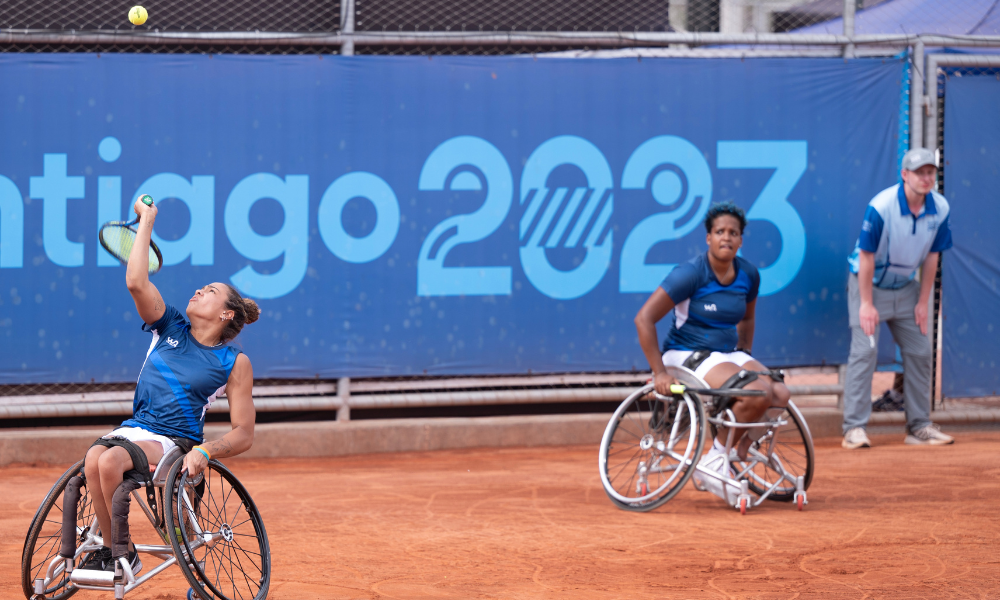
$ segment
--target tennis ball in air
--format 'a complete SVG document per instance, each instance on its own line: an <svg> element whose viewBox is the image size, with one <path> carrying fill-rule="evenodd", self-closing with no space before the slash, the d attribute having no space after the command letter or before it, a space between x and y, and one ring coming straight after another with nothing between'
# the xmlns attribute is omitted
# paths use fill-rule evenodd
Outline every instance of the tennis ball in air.
<svg viewBox="0 0 1000 600"><path fill-rule="evenodd" d="M148 15L146 9L138 5L133 7L129 10L128 17L129 21L134 25L141 25L146 22Z"/></svg>

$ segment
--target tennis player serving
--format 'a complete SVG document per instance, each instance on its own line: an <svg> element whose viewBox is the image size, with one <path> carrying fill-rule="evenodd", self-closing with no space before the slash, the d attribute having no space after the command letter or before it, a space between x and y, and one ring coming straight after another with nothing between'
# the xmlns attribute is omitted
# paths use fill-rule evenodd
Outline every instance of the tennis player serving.
<svg viewBox="0 0 1000 600"><path fill-rule="evenodd" d="M164 302L159 291L150 281L150 238L158 209L146 195L135 202L134 209L139 218L127 260L126 286L144 323L143 330L152 333L152 340L138 379L133 404L133 416L112 432L95 442L86 455L85 475L105 544L109 543L112 531L110 510L114 493L122 482L124 473L134 468L138 470L154 465L175 445L185 450L184 466L190 474L197 475L205 469L209 459L235 456L250 449L254 437L255 411L252 399L253 370L250 361L239 349L227 344L239 334L244 325L256 321L260 312L254 301L242 298L238 291L224 283L211 283L197 290L187 303L186 315ZM205 415L215 398L224 392L228 396L232 428L222 439L202 444ZM85 558L79 569L115 570L111 549L106 546ZM130 539L128 546L128 559L135 574L142 568Z"/></svg>

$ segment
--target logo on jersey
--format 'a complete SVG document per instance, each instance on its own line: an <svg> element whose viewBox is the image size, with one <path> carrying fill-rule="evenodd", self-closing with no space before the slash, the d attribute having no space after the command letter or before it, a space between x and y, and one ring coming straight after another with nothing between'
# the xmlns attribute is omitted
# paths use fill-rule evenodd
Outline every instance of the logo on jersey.
<svg viewBox="0 0 1000 600"><path fill-rule="evenodd" d="M714 303L712 304L705 304L704 306L704 310L707 311L713 311L713 312L717 311L717 307Z"/></svg>
<svg viewBox="0 0 1000 600"><path fill-rule="evenodd" d="M177 340L172 339L174 338L168 337L166 341L167 344L174 348L178 347L179 341Z"/></svg>

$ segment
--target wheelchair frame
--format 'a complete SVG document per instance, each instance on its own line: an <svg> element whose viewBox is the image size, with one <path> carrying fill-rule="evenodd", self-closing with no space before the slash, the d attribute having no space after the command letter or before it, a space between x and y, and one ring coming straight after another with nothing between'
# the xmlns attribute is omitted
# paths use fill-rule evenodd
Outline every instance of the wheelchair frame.
<svg viewBox="0 0 1000 600"><path fill-rule="evenodd" d="M686 367L667 367L668 373L687 388L698 389L697 393L686 390L679 400L677 412L688 406L686 414L702 416L697 420L699 445L694 453L689 451L682 456L672 454L678 425L675 419L668 440L658 440L650 433L643 435L637 445L640 451L649 452L654 450L660 454L648 461L638 460L635 469L636 492L640 499L628 499L616 489L608 474L608 460L613 438L626 408L642 395L652 394L664 403L673 402L675 398L659 396L650 383L626 398L605 429L600 451L600 467L602 483L607 494L619 507L631 510L651 510L668 501L691 476L685 473L677 486L663 497L646 500L647 477L659 468L661 457L669 456L679 464L663 470L674 470L669 483L681 469L714 479L739 491L733 507L745 514L748 509L758 506L768 499L793 500L800 511L808 503L807 492L814 468L814 451L812 438L806 422L793 402L789 401L787 408L773 408L768 411L788 412L790 420L777 415L755 423L739 423L730 407L715 417L706 417L702 407L696 412L689 407L693 403L702 404L699 394L711 395L708 384ZM793 424L800 433L805 452L805 473L793 474L786 467L777 449L782 428ZM728 428L727 443L723 453L706 465L699 462L706 425ZM737 430L762 430L749 450L746 461L734 460L733 450L741 436L736 435ZM720 475L719 469L723 460L737 468L733 478ZM757 473L756 468L762 465L776 474L772 482ZM783 483L795 491L789 496L775 497ZM695 489L705 490L694 480ZM758 496L755 500L750 494L751 489ZM694 439L692 426L689 439Z"/></svg>
<svg viewBox="0 0 1000 600"><path fill-rule="evenodd" d="M123 600L125 595L173 565L178 564L195 593L193 597L214 598L213 592L201 587L212 583L202 583L194 573L194 562L198 563L199 573L204 573L205 561L192 561L195 551L207 547L211 550L219 541L232 542L236 525L221 523L216 531L205 531L198 521L196 504L192 492L204 483L206 474L217 471L224 480L227 474L234 480L229 482L242 506L246 503L247 518L241 524L251 520L260 547L261 574L255 600L263 600L267 595L270 577L269 547L262 521L246 490L222 464L213 460L203 473L188 481L186 472L181 472L183 452L175 446L157 463L151 481L162 499L159 520L139 493L144 487L129 490L130 496L136 500L153 528L167 544L133 544L138 553L157 557L163 561L139 577L134 575L125 557L118 558L114 572L87 570L74 568L81 557L106 545L104 538L98 531L98 521L94 515L88 526L70 525L76 529L76 548L73 558L64 558L59 552L49 560L44 576L33 579L33 591L28 600L47 600L52 597L68 598L79 589L103 591L113 591L115 600ZM27 555L42 528L39 519L45 520L62 490L57 490L59 481L46 497L32 522L25 544L22 568L30 568L30 559ZM82 460L63 475L63 489L74 474L82 473ZM70 576L59 587L49 590L64 574ZM77 514L69 515L64 511L63 518L80 519ZM64 586L65 590L52 596L46 595ZM176 492L167 489L167 484L172 481Z"/></svg>

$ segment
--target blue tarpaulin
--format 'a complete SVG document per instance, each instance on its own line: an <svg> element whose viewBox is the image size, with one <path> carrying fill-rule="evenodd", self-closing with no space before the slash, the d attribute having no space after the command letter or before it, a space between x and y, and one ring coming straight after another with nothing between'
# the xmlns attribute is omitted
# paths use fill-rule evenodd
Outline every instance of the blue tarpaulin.
<svg viewBox="0 0 1000 600"><path fill-rule="evenodd" d="M743 255L762 270L754 354L769 365L840 364L847 359L846 259L857 237L865 206L875 192L896 183L901 59L778 59L704 60L537 60L531 58L1 54L0 67L0 383L133 380L149 343L124 285L124 270L97 245L98 224L126 216L138 191L152 194L160 209L154 232L166 265L153 279L168 302L183 309L194 289L212 281L232 284L260 302L264 315L239 338L260 378L626 370L648 368L637 342L633 316L672 265L705 251L703 217L710 203L731 200L749 211Z"/></svg>
<svg viewBox="0 0 1000 600"><path fill-rule="evenodd" d="M945 124L945 194L951 205L951 226L954 238L954 248L944 253L942 290L943 332L943 394L948 397L996 395L1000 392L1000 344L997 340L1000 333L1000 237L997 233L1000 222L1000 86L996 76L949 77L946 83Z"/></svg>

